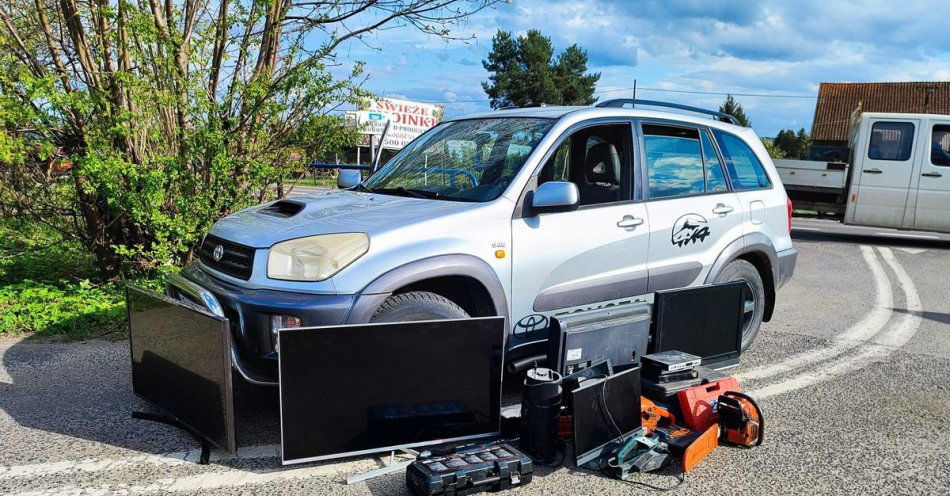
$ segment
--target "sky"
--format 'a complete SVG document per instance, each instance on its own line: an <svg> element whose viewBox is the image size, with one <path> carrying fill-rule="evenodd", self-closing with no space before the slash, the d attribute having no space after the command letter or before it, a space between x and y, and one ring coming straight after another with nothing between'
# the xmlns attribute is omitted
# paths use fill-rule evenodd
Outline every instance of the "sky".
<svg viewBox="0 0 950 496"><path fill-rule="evenodd" d="M600 100L632 96L633 79L637 80L638 98L668 101L716 109L728 92L736 96L760 136L773 136L781 129L811 128L819 82L950 81L950 10L944 0L895 2L891 1L811 0L779 1L611 1L513 0L475 14L452 32L467 41L445 41L407 26L388 29L342 47L338 55L342 68L356 60L365 62L368 75L365 87L380 96L443 104L447 118L491 109L480 83L489 77L481 65L491 49L491 37L500 29L518 35L535 28L551 38L556 53L575 43L588 52L588 70L601 73L596 95Z"/></svg>

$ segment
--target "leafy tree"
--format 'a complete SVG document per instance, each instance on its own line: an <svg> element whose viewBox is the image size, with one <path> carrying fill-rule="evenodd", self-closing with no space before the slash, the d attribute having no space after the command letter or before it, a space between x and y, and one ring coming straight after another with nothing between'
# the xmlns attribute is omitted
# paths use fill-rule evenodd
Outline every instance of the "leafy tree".
<svg viewBox="0 0 950 496"><path fill-rule="evenodd" d="M782 159L787 157L784 150L777 146L775 141L773 140L762 139L762 142L768 153L771 158L776 159Z"/></svg>
<svg viewBox="0 0 950 496"><path fill-rule="evenodd" d="M719 112L721 112L732 116L736 118L741 126L746 127L751 127L751 122L745 114L741 104L740 104L730 95L728 95L726 100L719 108Z"/></svg>
<svg viewBox="0 0 950 496"><path fill-rule="evenodd" d="M490 72L489 81L482 82L482 87L489 97L492 108L538 106L542 104L567 105L589 105L597 100L593 95L596 84L600 77L599 73L587 73L587 53L576 45L571 45L554 59L554 51L550 39L537 30L531 30L524 36L513 38L510 33L499 30L493 38L492 49L482 66Z"/></svg>
<svg viewBox="0 0 950 496"><path fill-rule="evenodd" d="M40 222L79 242L93 254L104 278L116 278L125 261L142 270L189 259L201 235L221 216L266 199L285 192L280 182L303 161L325 157L357 140L356 132L345 129L337 108L344 104L360 105L369 95L359 87L363 80L361 63L341 78L328 69L339 46L348 40L362 40L374 31L403 24L442 38L453 38L452 29L468 15L491 5L496 0L355 0L344 2L314 2L307 0L89 0L7 0L0 5L0 214Z"/></svg>
<svg viewBox="0 0 950 496"><path fill-rule="evenodd" d="M780 131L774 141L775 146L783 151L784 155L789 158L796 159L806 159L811 143L811 138L802 127L797 133L790 129Z"/></svg>

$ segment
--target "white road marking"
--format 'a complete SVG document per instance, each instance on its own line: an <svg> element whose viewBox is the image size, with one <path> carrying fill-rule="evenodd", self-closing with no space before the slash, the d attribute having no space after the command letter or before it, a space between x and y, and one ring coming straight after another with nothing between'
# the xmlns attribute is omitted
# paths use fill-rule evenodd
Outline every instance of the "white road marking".
<svg viewBox="0 0 950 496"><path fill-rule="evenodd" d="M804 227L798 226L794 226L794 224L792 230L800 230L815 231L819 231L822 229L816 228Z"/></svg>
<svg viewBox="0 0 950 496"><path fill-rule="evenodd" d="M910 254L915 255L926 252L928 250L926 249L916 248L896 247L896 249L897 249Z"/></svg>
<svg viewBox="0 0 950 496"><path fill-rule="evenodd" d="M255 472L240 470L231 470L202 473L183 477L165 478L141 484L104 484L97 486L63 486L55 488L16 493L21 496L75 495L82 494L107 495L129 495L133 494L207 491L215 489L262 484L340 474L360 470L378 469L378 463L373 459L367 458L351 462L320 465L294 469L280 469Z"/></svg>
<svg viewBox="0 0 950 496"><path fill-rule="evenodd" d="M757 380L788 372L811 364L837 356L864 343L885 326L893 313L893 295L890 281L871 247L862 245L860 251L873 276L876 292L875 308L860 321L838 336L828 347L811 350L797 354L777 362L735 375L740 381Z"/></svg>
<svg viewBox="0 0 950 496"><path fill-rule="evenodd" d="M198 462L200 455L200 449L160 454L143 454L130 456L122 458L94 458L9 466L0 466L0 479L39 477L48 475L73 473L77 472L90 473L112 470L123 467L142 465L148 464L170 466L181 465ZM240 448L233 454L218 450L211 452L210 461L214 462L241 459L251 459L279 457L279 445L260 445Z"/></svg>
<svg viewBox="0 0 950 496"><path fill-rule="evenodd" d="M754 397L765 398L803 388L853 371L866 366L869 362L885 358L905 344L914 336L919 327L921 320L922 305L915 284L894 256L890 249L878 247L878 251L894 272L906 298L906 311L899 324L891 330L877 336L874 342L864 345L853 354L827 367L803 373L789 379L748 392Z"/></svg>
<svg viewBox="0 0 950 496"><path fill-rule="evenodd" d="M874 235L883 236L897 237L906 238L931 239L936 240L941 238L939 236L929 235L924 235L900 233L874 232Z"/></svg>

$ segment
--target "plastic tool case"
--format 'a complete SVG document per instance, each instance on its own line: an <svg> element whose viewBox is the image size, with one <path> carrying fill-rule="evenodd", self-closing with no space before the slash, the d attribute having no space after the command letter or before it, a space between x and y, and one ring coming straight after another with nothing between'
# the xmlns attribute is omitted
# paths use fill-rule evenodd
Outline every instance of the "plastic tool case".
<svg viewBox="0 0 950 496"><path fill-rule="evenodd" d="M409 466L406 472L407 485L411 493L418 496L441 495L462 495L485 491L499 491L528 484L532 480L533 466L531 459L510 445L502 442L462 447L448 454L443 454L418 459Z"/></svg>

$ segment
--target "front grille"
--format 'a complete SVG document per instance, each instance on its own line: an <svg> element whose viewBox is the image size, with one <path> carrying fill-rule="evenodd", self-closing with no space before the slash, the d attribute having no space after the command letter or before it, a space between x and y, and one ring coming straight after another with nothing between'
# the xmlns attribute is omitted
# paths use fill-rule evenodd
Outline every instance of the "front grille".
<svg viewBox="0 0 950 496"><path fill-rule="evenodd" d="M207 235L199 250L199 259L207 266L215 270L240 279L247 280L251 277L252 272L255 249L211 235ZM215 261L214 252L218 246L222 246L223 252L220 260Z"/></svg>

